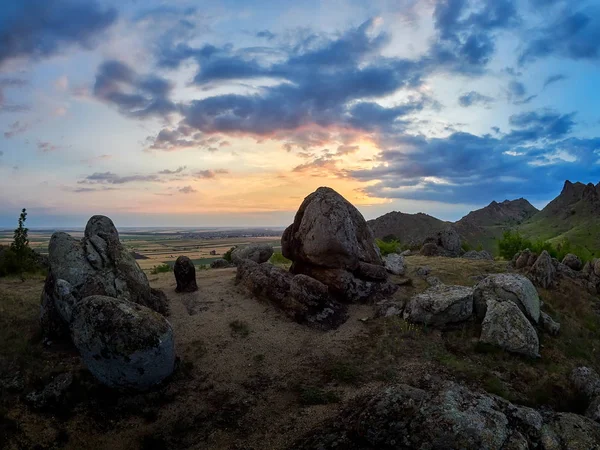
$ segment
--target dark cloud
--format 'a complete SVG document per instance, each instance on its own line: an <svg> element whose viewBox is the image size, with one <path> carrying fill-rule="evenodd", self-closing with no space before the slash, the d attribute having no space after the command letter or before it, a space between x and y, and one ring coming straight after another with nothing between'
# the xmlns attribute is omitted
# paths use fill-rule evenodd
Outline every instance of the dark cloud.
<svg viewBox="0 0 600 450"><path fill-rule="evenodd" d="M80 184L117 184L115 185L137 182L157 182L161 181L158 175L153 174L149 175L138 175L120 176L111 172L96 172L91 175L87 176L82 180L77 182Z"/></svg>
<svg viewBox="0 0 600 450"><path fill-rule="evenodd" d="M165 169L158 172L158 174L170 175L173 174L178 174L182 172L186 169L186 166L181 166L174 170Z"/></svg>
<svg viewBox="0 0 600 450"><path fill-rule="evenodd" d="M118 190L117 188L105 186L101 186L103 187L95 188L84 187L72 188L66 188L64 189L71 192L80 193L98 192L105 191L113 191Z"/></svg>
<svg viewBox="0 0 600 450"><path fill-rule="evenodd" d="M515 80L509 82L507 89L507 93L509 101L516 105L523 105L529 103L537 97L537 95L533 95L527 96L527 89L523 83Z"/></svg>
<svg viewBox="0 0 600 450"><path fill-rule="evenodd" d="M178 191L185 194L195 193L198 191L191 186L189 185L178 189Z"/></svg>
<svg viewBox="0 0 600 450"><path fill-rule="evenodd" d="M522 64L532 62L538 59L554 55L565 57L576 60L600 60L600 8L596 6L577 10L569 3L557 16L556 20L545 27L538 30L533 30L528 33L529 38L525 47L518 60Z"/></svg>
<svg viewBox="0 0 600 450"><path fill-rule="evenodd" d="M550 110L543 110L541 111L534 111L510 116L509 121L510 125L518 129L513 131L505 138L511 141L526 141L544 139L554 140L562 138L571 132L575 124L574 119L575 113L563 114Z"/></svg>
<svg viewBox="0 0 600 450"><path fill-rule="evenodd" d="M117 106L121 113L133 117L145 118L151 116L163 117L176 111L177 107L169 98L173 86L169 81L154 75L140 76L129 66L119 61L111 60L105 62L99 67L94 87L94 94L97 98Z"/></svg>
<svg viewBox="0 0 600 450"><path fill-rule="evenodd" d="M14 58L22 57L38 59L58 54L66 47L74 45L84 48L92 48L99 34L115 22L117 15L117 10L104 8L100 4L93 0L83 2L75 0L4 0L0 13L0 67L8 60Z"/></svg>
<svg viewBox="0 0 600 450"><path fill-rule="evenodd" d="M228 170L224 169L218 169L214 170L201 170L194 173L195 178L206 179L211 179L216 178L217 175L224 174L228 174L229 172Z"/></svg>
<svg viewBox="0 0 600 450"><path fill-rule="evenodd" d="M565 75L561 74L556 74L548 77L546 79L543 85L543 88L547 88L546 87L557 82L563 81L569 78Z"/></svg>
<svg viewBox="0 0 600 450"><path fill-rule="evenodd" d="M256 33L256 37L263 38L264 38L270 41L271 40L273 40L276 36L276 35L268 30L263 30Z"/></svg>
<svg viewBox="0 0 600 450"><path fill-rule="evenodd" d="M487 106L495 100L493 98L479 93L475 91L471 91L460 96L458 100L460 105L464 107L469 107L475 105L482 105Z"/></svg>

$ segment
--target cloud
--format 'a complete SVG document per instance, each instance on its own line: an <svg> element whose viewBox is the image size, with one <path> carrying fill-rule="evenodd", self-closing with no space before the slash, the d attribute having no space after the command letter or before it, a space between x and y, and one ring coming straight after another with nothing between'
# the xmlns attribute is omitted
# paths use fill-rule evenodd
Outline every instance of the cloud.
<svg viewBox="0 0 600 450"><path fill-rule="evenodd" d="M554 140L562 138L571 132L575 124L574 119L575 113L565 114L561 114L553 110L545 109L547 110L535 111L512 115L509 118L510 125L518 129L509 134L506 139L513 141L526 141L542 139Z"/></svg>
<svg viewBox="0 0 600 450"><path fill-rule="evenodd" d="M51 142L46 142L38 141L36 144L38 151L44 152L45 153L54 151L62 147L49 143Z"/></svg>
<svg viewBox="0 0 600 450"><path fill-rule="evenodd" d="M182 172L186 169L187 166L181 166L174 170L165 169L158 172L158 174L163 174L167 175L174 174L178 174Z"/></svg>
<svg viewBox="0 0 600 450"><path fill-rule="evenodd" d="M194 177L202 179L212 179L221 174L228 174L229 172L228 170L224 169L217 169L215 170L201 170L194 173Z"/></svg>
<svg viewBox="0 0 600 450"><path fill-rule="evenodd" d="M530 63L538 59L556 55L575 60L600 60L600 8L596 6L583 9L576 9L570 4L557 14L556 19L546 27L528 32L529 39L519 58L520 64Z"/></svg>
<svg viewBox="0 0 600 450"><path fill-rule="evenodd" d="M22 88L29 85L29 84L26 80L18 78L4 78L0 80L0 112L22 112L30 109L27 105L14 104L7 104L5 92L6 89L17 88Z"/></svg>
<svg viewBox="0 0 600 450"><path fill-rule="evenodd" d="M118 190L117 188L105 186L101 186L103 187L95 188L84 187L72 188L67 188L63 189L66 190L70 192L79 193L101 192L102 191L113 191Z"/></svg>
<svg viewBox="0 0 600 450"><path fill-rule="evenodd" d="M83 2L72 0L7 0L0 13L0 67L7 61L14 58L29 58L35 60L48 57L62 52L66 48L73 46L88 49L94 47L97 36L116 21L117 13L115 9L102 7L94 0Z"/></svg>
<svg viewBox="0 0 600 450"><path fill-rule="evenodd" d="M471 91L464 94L459 97L459 104L464 107L468 107L480 104L486 106L494 102L494 98L479 93L475 91Z"/></svg>
<svg viewBox="0 0 600 450"><path fill-rule="evenodd" d="M189 194L199 192L191 186L188 185L188 186L183 187L178 189L178 191L185 194Z"/></svg>
<svg viewBox="0 0 600 450"><path fill-rule="evenodd" d="M87 176L82 180L77 182L80 184L121 184L137 182L159 182L161 181L158 175L153 174L149 175L138 175L120 176L111 172L96 172L91 175Z"/></svg>
<svg viewBox="0 0 600 450"><path fill-rule="evenodd" d="M55 89L60 92L67 92L69 88L69 80L67 76L63 75L61 76L55 80L54 85Z"/></svg>
<svg viewBox="0 0 600 450"><path fill-rule="evenodd" d="M555 74L555 75L548 76L544 82L543 87L544 89L548 86L557 82L563 81L569 78L565 75L561 74Z"/></svg>
<svg viewBox="0 0 600 450"><path fill-rule="evenodd" d="M29 128L31 124L27 122L18 121L14 121L9 127L8 131L4 131L4 138L9 139L15 136L26 132Z"/></svg>
<svg viewBox="0 0 600 450"><path fill-rule="evenodd" d="M337 147L336 155L341 156L342 156L355 153L359 151L359 146L357 145L341 145Z"/></svg>
<svg viewBox="0 0 600 450"><path fill-rule="evenodd" d="M515 105L520 105L527 104L537 97L537 95L526 96L527 90L523 83L518 81L513 80L509 82L507 89L508 99Z"/></svg>
<svg viewBox="0 0 600 450"><path fill-rule="evenodd" d="M168 80L154 75L141 76L123 62L111 60L103 62L98 70L94 87L94 94L97 98L117 106L122 114L133 117L142 118L153 116L163 117L176 111L177 107L169 98L173 86Z"/></svg>
<svg viewBox="0 0 600 450"><path fill-rule="evenodd" d="M256 33L256 37L260 38L264 38L270 41L271 40L273 40L276 36L275 34L267 30L263 30Z"/></svg>

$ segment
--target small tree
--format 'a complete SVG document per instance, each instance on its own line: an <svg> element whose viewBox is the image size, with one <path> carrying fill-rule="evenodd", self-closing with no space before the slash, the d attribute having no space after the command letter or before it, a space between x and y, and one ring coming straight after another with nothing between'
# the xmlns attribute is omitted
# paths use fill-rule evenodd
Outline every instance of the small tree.
<svg viewBox="0 0 600 450"><path fill-rule="evenodd" d="M29 246L28 232L28 228L25 227L25 223L27 216L26 208L23 208L19 217L18 223L18 227L14 232L14 237L13 242L11 245L11 249L14 254L16 265L16 271L23 277L23 272L31 268L31 250Z"/></svg>

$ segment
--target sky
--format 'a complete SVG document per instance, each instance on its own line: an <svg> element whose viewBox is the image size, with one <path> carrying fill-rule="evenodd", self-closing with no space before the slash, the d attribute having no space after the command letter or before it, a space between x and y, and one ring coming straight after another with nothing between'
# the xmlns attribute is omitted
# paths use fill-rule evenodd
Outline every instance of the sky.
<svg viewBox="0 0 600 450"><path fill-rule="evenodd" d="M369 219L390 211L423 212L451 221L492 202L524 197L539 208L559 194L565 180L598 183L600 173L600 0L306 0L189 1L123 0L4 0L0 5L0 227L15 227L20 208L27 207L29 227L83 226L91 214L107 214L119 226L286 226L305 197L321 185L337 189Z"/></svg>

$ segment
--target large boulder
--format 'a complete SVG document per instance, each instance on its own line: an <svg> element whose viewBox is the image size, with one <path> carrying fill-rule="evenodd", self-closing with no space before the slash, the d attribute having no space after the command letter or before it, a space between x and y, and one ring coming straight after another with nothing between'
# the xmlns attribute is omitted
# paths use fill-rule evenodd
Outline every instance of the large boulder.
<svg viewBox="0 0 600 450"><path fill-rule="evenodd" d="M573 254L569 253L563 258L562 263L571 269L576 271L580 271L584 265L579 257Z"/></svg>
<svg viewBox="0 0 600 450"><path fill-rule="evenodd" d="M367 263L379 265L383 264L373 233L360 212L342 196L332 189L327 187L321 187L305 198L294 218L294 222L285 231L282 238L282 249L283 255L290 260L327 268L342 268L352 271L356 269L361 261Z"/></svg>
<svg viewBox="0 0 600 450"><path fill-rule="evenodd" d="M538 256L538 255L534 253L528 249L526 249L514 255L513 264L515 268L519 270L532 266L535 262Z"/></svg>
<svg viewBox="0 0 600 450"><path fill-rule="evenodd" d="M396 275L404 275L406 268L405 264L404 257L396 253L392 253L384 257L384 265L386 270L390 273Z"/></svg>
<svg viewBox="0 0 600 450"><path fill-rule="evenodd" d="M225 259L221 258L220 258L211 262L210 267L213 269L227 268L231 267L231 263Z"/></svg>
<svg viewBox="0 0 600 450"><path fill-rule="evenodd" d="M193 263L188 256L179 256L176 261L174 267L174 273L176 280L176 292L194 292L198 290L196 279L196 271Z"/></svg>
<svg viewBox="0 0 600 450"><path fill-rule="evenodd" d="M316 279L327 286L331 295L345 302L363 301L373 299L393 293L398 287L388 282L386 270L373 234L360 212L339 194L330 188L321 187L304 199L295 217L293 224L286 229L282 237L282 251L284 256L293 262L290 271L294 274L303 274Z"/></svg>
<svg viewBox="0 0 600 450"><path fill-rule="evenodd" d="M530 269L530 275L536 284L544 288L548 288L551 287L555 279L556 274L556 270L551 257L546 250L544 250Z"/></svg>
<svg viewBox="0 0 600 450"><path fill-rule="evenodd" d="M535 358L539 357L539 340L536 331L523 313L514 302L508 301L500 302L492 300L488 302L486 315L482 323L482 329L480 337L481 342L499 347L510 352L524 355L530 357Z"/></svg>
<svg viewBox="0 0 600 450"><path fill-rule="evenodd" d="M63 232L54 232L49 243L49 269L41 300L41 320L42 328L46 335L63 336L68 334L68 329L71 319L71 312L76 303L89 296L102 295L121 298L149 307L162 314L167 314L168 308L167 299L151 289L146 276L139 266L129 250L120 243L118 233L112 221L106 216L94 216L88 221L83 239L78 240Z"/></svg>
<svg viewBox="0 0 600 450"><path fill-rule="evenodd" d="M231 257L233 263L238 266L241 261L248 259L260 264L268 261L273 254L274 250L272 245L264 243L254 243L256 244L251 244L245 247L238 247L232 252Z"/></svg>
<svg viewBox="0 0 600 450"><path fill-rule="evenodd" d="M519 274L504 273L506 274L495 274L489 276L477 284L473 293L475 311L480 321L485 317L487 306L487 299L491 297L497 301L510 301L516 304L531 321L538 323L540 316L540 301L539 296L535 287L528 278Z"/></svg>
<svg viewBox="0 0 600 450"><path fill-rule="evenodd" d="M560 323L553 320L551 316L546 313L542 311L540 314L540 323L544 331L551 335L555 336L559 334L560 330Z"/></svg>
<svg viewBox="0 0 600 450"><path fill-rule="evenodd" d="M460 256L462 252L460 235L453 226L448 226L448 227L436 233L435 235L425 239L424 243L421 249L421 254L425 256L440 256L455 257Z"/></svg>
<svg viewBox="0 0 600 450"><path fill-rule="evenodd" d="M122 299L96 295L87 297L78 302L73 311L73 320L71 324L72 339L86 366L101 383L114 388L138 390L145 390L161 382L173 372L175 361L173 331L168 321L161 315L141 305Z"/></svg>
<svg viewBox="0 0 600 450"><path fill-rule="evenodd" d="M439 284L428 289L423 293L413 296L408 302L404 310L403 318L409 321L435 326L442 326L467 320L471 317L473 310L473 288L461 286L451 286Z"/></svg>
<svg viewBox="0 0 600 450"><path fill-rule="evenodd" d="M570 377L571 381L575 387L585 398L588 404L585 414L585 416L597 422L600 422L600 377L594 369L582 366L574 369L571 373Z"/></svg>

